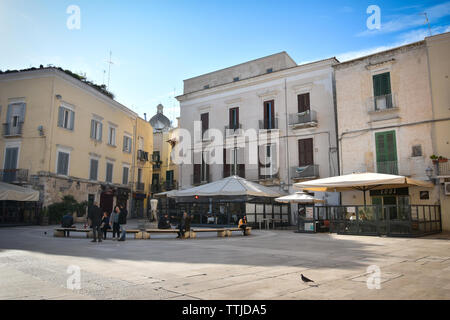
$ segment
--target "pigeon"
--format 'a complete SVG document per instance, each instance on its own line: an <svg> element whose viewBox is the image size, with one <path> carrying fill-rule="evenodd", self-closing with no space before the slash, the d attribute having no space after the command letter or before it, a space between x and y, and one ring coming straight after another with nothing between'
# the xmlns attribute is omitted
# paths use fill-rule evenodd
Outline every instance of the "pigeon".
<svg viewBox="0 0 450 320"><path fill-rule="evenodd" d="M311 282L315 282L314 281L306 277L302 274L301 273L301 278L303 282L307 283Z"/></svg>

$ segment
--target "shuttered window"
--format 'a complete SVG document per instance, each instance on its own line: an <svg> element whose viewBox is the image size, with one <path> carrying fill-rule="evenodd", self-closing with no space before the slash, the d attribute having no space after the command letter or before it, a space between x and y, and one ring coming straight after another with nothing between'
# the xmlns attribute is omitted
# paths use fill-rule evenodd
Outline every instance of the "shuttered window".
<svg viewBox="0 0 450 320"><path fill-rule="evenodd" d="M203 137L205 132L209 129L209 113L203 113L202 115L201 113L202 130L202 137Z"/></svg>
<svg viewBox="0 0 450 320"><path fill-rule="evenodd" d="M74 130L74 121L75 115L74 111L71 110L62 106L60 106L58 112L58 127L64 128L70 130Z"/></svg>
<svg viewBox="0 0 450 320"><path fill-rule="evenodd" d="M232 129L238 129L239 125L239 108L237 107L235 108L231 108L229 111L229 128Z"/></svg>
<svg viewBox="0 0 450 320"><path fill-rule="evenodd" d="M98 177L98 160L96 159L90 159L90 172L89 179L95 181L97 181Z"/></svg>
<svg viewBox="0 0 450 320"><path fill-rule="evenodd" d="M58 153L57 166L57 174L61 175L65 175L68 176L69 157L70 157L69 153L59 151Z"/></svg>
<svg viewBox="0 0 450 320"><path fill-rule="evenodd" d="M113 175L113 164L111 163L107 163L106 168L106 182L112 183Z"/></svg>
<svg viewBox="0 0 450 320"><path fill-rule="evenodd" d="M297 96L298 102L298 113L302 113L307 111L310 110L310 95L309 93L305 93Z"/></svg>
<svg viewBox="0 0 450 320"><path fill-rule="evenodd" d="M398 174L397 158L396 141L396 136L395 131L389 131L385 132L381 132L375 133L376 147L377 171L380 173L394 174Z"/></svg>
<svg viewBox="0 0 450 320"><path fill-rule="evenodd" d="M95 140L100 141L102 140L102 123L99 121L92 119L91 122L91 130L90 137Z"/></svg>
<svg viewBox="0 0 450 320"><path fill-rule="evenodd" d="M373 81L374 95L375 97L384 95L391 94L390 74L388 71L387 73L379 74L373 76Z"/></svg>
<svg viewBox="0 0 450 320"><path fill-rule="evenodd" d="M128 184L129 168L127 167L123 167L123 175L122 184L126 185Z"/></svg>
<svg viewBox="0 0 450 320"><path fill-rule="evenodd" d="M275 115L274 104L274 100L269 100L271 101L265 101L264 104L264 129L275 129Z"/></svg>
<svg viewBox="0 0 450 320"><path fill-rule="evenodd" d="M126 136L124 136L123 139L123 151L129 153L131 153L131 147L132 141L130 137Z"/></svg>
<svg viewBox="0 0 450 320"><path fill-rule="evenodd" d="M299 167L302 167L315 164L314 163L313 154L313 141L312 137L307 139L302 139L298 140L298 151L299 163Z"/></svg>

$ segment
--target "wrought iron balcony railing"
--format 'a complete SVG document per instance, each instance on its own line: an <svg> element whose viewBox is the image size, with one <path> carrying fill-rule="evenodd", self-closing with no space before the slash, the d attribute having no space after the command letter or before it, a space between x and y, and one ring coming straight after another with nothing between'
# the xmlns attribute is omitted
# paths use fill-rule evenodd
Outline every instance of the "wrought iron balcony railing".
<svg viewBox="0 0 450 320"><path fill-rule="evenodd" d="M16 183L27 182L28 180L28 169L0 169L0 179L2 182L11 183Z"/></svg>
<svg viewBox="0 0 450 320"><path fill-rule="evenodd" d="M450 161L446 161L448 162L438 162L437 165L438 172L437 173L438 176L450 176Z"/></svg>
<svg viewBox="0 0 450 320"><path fill-rule="evenodd" d="M317 126L317 116L316 111L312 110L310 110L300 113L290 114L289 117L289 125L295 127L293 128L308 127L312 127Z"/></svg>
<svg viewBox="0 0 450 320"><path fill-rule="evenodd" d="M396 95L394 94L387 94L385 95L375 96L368 99L367 105L368 107L368 111L371 112L378 112L382 111L391 110L398 108L396 101Z"/></svg>
<svg viewBox="0 0 450 320"><path fill-rule="evenodd" d="M144 191L145 189L145 183L140 182L136 182L135 185L136 190L139 191Z"/></svg>
<svg viewBox="0 0 450 320"><path fill-rule="evenodd" d="M242 133L242 124L238 124L234 126L232 126L226 125L224 130L225 134L225 137L241 135Z"/></svg>
<svg viewBox="0 0 450 320"><path fill-rule="evenodd" d="M380 173L397 175L399 174L398 165L398 161L377 161L377 173Z"/></svg>
<svg viewBox="0 0 450 320"><path fill-rule="evenodd" d="M149 156L148 152L142 150L138 150L137 155L137 159L141 161L149 161Z"/></svg>
<svg viewBox="0 0 450 320"><path fill-rule="evenodd" d="M24 122L19 122L15 125L12 124L14 123L4 123L3 126L3 133L4 137L13 137L20 136L22 135L23 123Z"/></svg>
<svg viewBox="0 0 450 320"><path fill-rule="evenodd" d="M262 130L271 130L278 129L278 118L273 118L275 119L269 119L259 120L259 129Z"/></svg>
<svg viewBox="0 0 450 320"><path fill-rule="evenodd" d="M290 175L292 179L301 179L318 178L319 176L319 165L306 165L308 166L304 166L298 167L300 166L291 167L291 170Z"/></svg>

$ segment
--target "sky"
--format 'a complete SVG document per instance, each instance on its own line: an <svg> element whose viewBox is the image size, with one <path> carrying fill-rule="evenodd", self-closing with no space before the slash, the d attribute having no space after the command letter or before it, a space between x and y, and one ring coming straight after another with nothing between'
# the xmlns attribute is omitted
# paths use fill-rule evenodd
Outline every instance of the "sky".
<svg viewBox="0 0 450 320"><path fill-rule="evenodd" d="M427 13L432 35L450 31L450 1L363 1L239 0L204 1L192 0L79 0L0 0L0 71L52 65L86 75L87 79L99 84L108 84L109 55L112 51L109 90L114 93L117 101L134 110L142 117L147 112L147 120L156 113L156 106L161 102L164 106L164 114L174 121L179 114L179 104L174 97L183 93L183 80L206 73L279 52L285 51L299 64L334 56L343 61L420 40L430 33L423 12ZM367 10L371 4L379 7L380 26L374 30L371 17L376 12ZM69 6L78 6L80 15L75 15Z"/></svg>

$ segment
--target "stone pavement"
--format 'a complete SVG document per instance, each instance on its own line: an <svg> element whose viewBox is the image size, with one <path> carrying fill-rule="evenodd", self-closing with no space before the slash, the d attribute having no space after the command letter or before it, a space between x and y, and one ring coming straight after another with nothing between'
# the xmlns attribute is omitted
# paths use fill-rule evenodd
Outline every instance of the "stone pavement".
<svg viewBox="0 0 450 320"><path fill-rule="evenodd" d="M217 238L215 233L200 233L197 239L179 240L170 235L155 236L150 240L139 240L129 239L124 242L108 240L101 243L92 243L81 234L68 238L53 238L53 227L18 227L14 228L0 228L0 299L234 299L450 299L450 242L448 234L415 239L354 236L347 236L332 234L298 234L291 231L254 231L249 238L237 234L230 238ZM380 289L368 289L366 282L368 278L367 267L373 265L380 267ZM67 289L68 269L71 265L79 266L80 270L80 290ZM308 286L299 279L301 273L316 281L317 286Z"/></svg>

